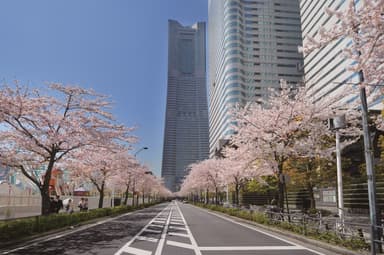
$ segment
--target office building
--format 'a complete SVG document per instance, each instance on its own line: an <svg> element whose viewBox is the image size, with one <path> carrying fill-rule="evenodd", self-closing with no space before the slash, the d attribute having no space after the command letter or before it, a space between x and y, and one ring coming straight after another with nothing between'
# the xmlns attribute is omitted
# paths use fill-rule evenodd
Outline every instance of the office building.
<svg viewBox="0 0 384 255"><path fill-rule="evenodd" d="M208 5L208 72L210 127L210 156L213 156L220 147L233 133L230 114L231 108L237 104L243 105L247 102L261 102L267 99L268 88L280 88L280 80L283 79L293 86L301 82L303 73L302 68L302 56L298 51L298 46L302 45L299 0L209 0Z"/></svg>
<svg viewBox="0 0 384 255"><path fill-rule="evenodd" d="M183 26L176 21L169 20L168 63L168 82L165 123L162 168L162 174L166 187L172 191L178 191L181 184L188 171L188 165L208 158L209 146L208 108L207 103L206 80L206 51L205 44L206 38L205 33L206 31L204 22L199 22L191 26Z"/></svg>
<svg viewBox="0 0 384 255"><path fill-rule="evenodd" d="M316 102L320 100L329 100L332 104L331 100L335 100L340 93L353 83L358 83L358 74L348 70L347 67L353 63L352 59L347 59L342 56L342 49L352 42L350 38L343 38L335 41L325 47L315 51L304 57L304 62L305 82L310 94ZM337 0L327 0L321 1L301 0L300 3L303 41L308 35L315 38L321 27L328 29L335 25L338 20L336 17L329 16L325 11L325 8L341 11L347 7L349 1ZM350 103L358 98L356 95L354 96L347 96L340 100L334 102L340 105Z"/></svg>

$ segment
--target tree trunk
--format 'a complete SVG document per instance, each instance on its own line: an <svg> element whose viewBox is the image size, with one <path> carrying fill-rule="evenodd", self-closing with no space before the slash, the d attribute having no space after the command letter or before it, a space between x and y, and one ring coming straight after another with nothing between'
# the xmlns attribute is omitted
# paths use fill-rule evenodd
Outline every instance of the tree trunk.
<svg viewBox="0 0 384 255"><path fill-rule="evenodd" d="M41 214L44 215L48 215L50 212L50 203L49 185L51 177L51 175L55 161L55 157L56 153L54 152L52 152L50 156L50 159L47 167L46 172L44 176L44 180L43 185L39 187L41 193L42 199L42 204L41 208L42 208Z"/></svg>
<svg viewBox="0 0 384 255"><path fill-rule="evenodd" d="M129 188L129 186L131 185L127 185L126 187L125 196L123 204L126 205L128 204Z"/></svg>
<svg viewBox="0 0 384 255"><path fill-rule="evenodd" d="M218 205L218 189L219 188L215 187L215 204Z"/></svg>
<svg viewBox="0 0 384 255"><path fill-rule="evenodd" d="M239 196L240 186L237 182L235 185L235 203L238 207L239 205Z"/></svg>
<svg viewBox="0 0 384 255"><path fill-rule="evenodd" d="M136 206L139 206L139 194L137 194L136 199Z"/></svg>
<svg viewBox="0 0 384 255"><path fill-rule="evenodd" d="M142 199L142 203L145 204L145 197L144 192L143 190Z"/></svg>
<svg viewBox="0 0 384 255"><path fill-rule="evenodd" d="M278 180L278 199L277 204L279 208L283 211L284 211L284 183L280 180L282 180L282 173L280 172L278 176L279 177Z"/></svg>
<svg viewBox="0 0 384 255"><path fill-rule="evenodd" d="M103 208L104 194L104 188L105 184L103 180L101 187L99 191L99 199L98 208Z"/></svg>
<svg viewBox="0 0 384 255"><path fill-rule="evenodd" d="M47 215L51 213L50 207L51 209L51 204L49 192L46 191L42 189L40 189L40 191L42 199L42 209L41 214L43 215Z"/></svg>

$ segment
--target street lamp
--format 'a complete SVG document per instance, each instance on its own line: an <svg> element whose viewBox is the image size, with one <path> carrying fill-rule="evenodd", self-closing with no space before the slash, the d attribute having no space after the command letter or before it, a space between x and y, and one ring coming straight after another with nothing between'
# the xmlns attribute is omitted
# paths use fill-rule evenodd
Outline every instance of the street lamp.
<svg viewBox="0 0 384 255"><path fill-rule="evenodd" d="M341 162L341 155L340 140L340 136L339 129L345 128L346 124L346 120L345 115L344 113L343 115L337 116L332 119L330 119L330 123L329 128L335 130L336 134L336 152L337 174L337 179L338 201L338 213L340 220L342 230L344 230L344 212L343 191L342 171Z"/></svg>
<svg viewBox="0 0 384 255"><path fill-rule="evenodd" d="M143 147L141 148L134 153L134 157L136 157L138 153L142 151L142 150L146 150L149 148L147 147Z"/></svg>

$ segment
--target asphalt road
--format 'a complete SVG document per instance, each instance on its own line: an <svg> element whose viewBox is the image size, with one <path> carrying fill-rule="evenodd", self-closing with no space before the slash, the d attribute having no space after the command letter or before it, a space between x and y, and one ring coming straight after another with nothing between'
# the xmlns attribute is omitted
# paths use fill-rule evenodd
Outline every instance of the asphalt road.
<svg viewBox="0 0 384 255"><path fill-rule="evenodd" d="M172 202L148 208L84 227L38 239L31 243L5 251L1 254L48 254L64 254L72 255L76 254L147 255L248 255L252 254L259 255L315 255L328 255L333 253L312 248L263 231L253 226L237 222L227 217L215 214L188 204Z"/></svg>

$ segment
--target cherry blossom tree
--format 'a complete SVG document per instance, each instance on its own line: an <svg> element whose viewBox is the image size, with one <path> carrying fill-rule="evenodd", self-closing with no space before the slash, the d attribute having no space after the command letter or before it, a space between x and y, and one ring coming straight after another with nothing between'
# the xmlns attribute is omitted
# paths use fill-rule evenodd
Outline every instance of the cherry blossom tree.
<svg viewBox="0 0 384 255"><path fill-rule="evenodd" d="M271 175L272 173L269 168L265 168L261 161L253 160L248 161L250 158L248 154L250 150L246 145L236 147L238 146L229 146L224 149L224 155L225 157L222 161L222 175L223 180L226 185L234 185L235 191L235 204L239 205L239 198L240 188L248 181L266 175Z"/></svg>
<svg viewBox="0 0 384 255"><path fill-rule="evenodd" d="M362 85L375 84L384 80L384 19L383 15L384 11L384 0L366 0L360 1L360 6L356 4L354 0L349 0L347 7L343 10L333 10L327 7L326 11L330 16L334 16L338 22L326 28L322 27L318 32L316 36L306 35L303 49L304 53L308 54L318 49L326 46L335 41L345 38L354 41L343 49L344 57L354 60L354 65L348 67L351 71L358 72L362 71L365 79Z"/></svg>
<svg viewBox="0 0 384 255"><path fill-rule="evenodd" d="M298 139L305 133L310 132L315 126L319 125L330 116L332 111L330 107L322 102L314 105L305 88L298 88L294 92L283 82L281 91L271 91L268 101L263 104L251 103L242 108L238 108L234 113L234 118L236 134L232 138L230 142L240 148L243 147L242 157L245 162L257 162L263 166L258 169L267 169L271 172L275 173L280 181L278 184L278 206L283 210L284 194L284 177L283 168L284 164L290 157L296 153L294 146Z"/></svg>
<svg viewBox="0 0 384 255"><path fill-rule="evenodd" d="M214 190L215 198L215 203L219 203L218 194L224 183L223 180L222 170L224 166L224 163L222 159L209 159L189 165L190 171L183 183L181 188L180 193L186 195L193 190L205 190L207 198L205 202L208 202L209 190Z"/></svg>
<svg viewBox="0 0 384 255"><path fill-rule="evenodd" d="M111 113L106 110L110 105L106 97L98 94L93 91L74 86L66 86L59 84L53 83L48 86L51 95L43 95L41 90L32 90L17 83L14 87L4 85L0 91L0 118L2 122L2 127L0 131L0 151L2 163L21 172L39 188L42 198L42 215L49 214L50 197L49 186L52 171L57 163L66 159L70 153L87 146L105 144L112 140L119 140L129 143L134 142L135 138L129 134L133 128L127 128L121 125L117 125ZM39 176L35 170L43 169L43 177Z"/></svg>

